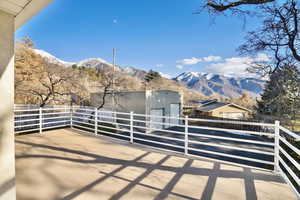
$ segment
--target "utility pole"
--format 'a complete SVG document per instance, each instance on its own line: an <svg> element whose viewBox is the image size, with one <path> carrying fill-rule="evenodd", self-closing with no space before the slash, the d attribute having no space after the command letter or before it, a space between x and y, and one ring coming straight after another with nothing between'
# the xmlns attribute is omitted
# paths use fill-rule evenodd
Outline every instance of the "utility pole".
<svg viewBox="0 0 300 200"><path fill-rule="evenodd" d="M113 53L112 51L113 55L113 68L112 83L112 100L113 112L115 112L115 66L116 62L115 64L116 60L116 48L113 48ZM116 117L115 115L114 118Z"/></svg>

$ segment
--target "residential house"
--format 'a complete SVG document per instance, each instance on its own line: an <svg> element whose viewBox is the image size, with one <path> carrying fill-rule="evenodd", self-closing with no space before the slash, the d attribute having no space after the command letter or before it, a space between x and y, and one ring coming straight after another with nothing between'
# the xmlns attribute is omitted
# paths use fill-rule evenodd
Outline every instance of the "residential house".
<svg viewBox="0 0 300 200"><path fill-rule="evenodd" d="M219 102L216 100L208 100L202 101L198 100L194 100L190 102L194 105L193 107L193 111L192 115L197 116L206 116L219 118L232 119L243 119L248 118L251 113L251 110L233 103L229 103Z"/></svg>

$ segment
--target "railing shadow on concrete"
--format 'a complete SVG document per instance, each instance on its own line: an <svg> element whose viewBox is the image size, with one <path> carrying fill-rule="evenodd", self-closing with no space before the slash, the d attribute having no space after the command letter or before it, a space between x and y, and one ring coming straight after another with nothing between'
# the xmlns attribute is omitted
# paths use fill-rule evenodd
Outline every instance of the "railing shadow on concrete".
<svg viewBox="0 0 300 200"><path fill-rule="evenodd" d="M158 195L154 199L165 199L169 194L178 196L179 197L191 200L202 199L204 200L211 199L214 193L216 184L218 178L232 178L243 179L245 184L244 186L246 198L248 200L258 199L257 198L256 190L254 182L256 180L268 181L272 182L283 183L283 180L278 176L276 176L252 172L250 168L243 167L243 171L223 170L220 167L220 163L214 162L212 169L192 167L193 160L189 159L184 163L183 167L174 167L161 165L166 161L172 157L172 155L166 155L154 164L138 162L143 158L150 154L152 151L146 151L141 155L132 160L125 160L112 157L108 157L101 155L60 147L16 140L16 143L49 150L61 152L65 152L86 157L86 159L76 159L64 156L56 156L44 154L36 155L27 154L18 156L16 158L17 160L30 158L41 159L45 158L48 159L62 160L71 162L97 164L112 164L118 166L120 166L109 173L104 173L104 175L93 181L81 188L68 194L60 199L69 200L73 199L85 192L89 191L97 185L112 177L123 179L130 182L128 185L117 192L110 197L111 200L119 199L129 192L133 188L137 185L140 185L158 191ZM209 177L201 197L195 198L181 194L172 192L172 190L181 177L186 174L206 176ZM155 170L163 170L172 172L175 174L169 182L161 189L160 189L141 183L142 180ZM138 167L146 170L144 172L133 180L129 180L118 176L117 173L128 167ZM52 178L55 184L60 184L56 179ZM49 177L49 174L45 175Z"/></svg>

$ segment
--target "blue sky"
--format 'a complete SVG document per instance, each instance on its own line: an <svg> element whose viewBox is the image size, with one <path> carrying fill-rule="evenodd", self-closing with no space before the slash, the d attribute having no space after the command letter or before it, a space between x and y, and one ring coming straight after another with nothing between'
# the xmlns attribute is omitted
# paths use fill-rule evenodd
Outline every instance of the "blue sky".
<svg viewBox="0 0 300 200"><path fill-rule="evenodd" d="M251 62L251 58L240 58L235 50L242 42L247 30L251 30L255 25L255 20L249 19L245 30L243 26L243 21L236 18L224 17L218 17L213 25L207 13L196 15L191 13L200 6L201 0L132 0L128 1L118 0L101 1L97 0L55 0L50 5L25 25L17 31L16 38L18 39L27 36L31 37L36 44L36 48L44 50L65 61L79 61L87 58L98 57L111 62L112 47L117 48L117 64L124 66L133 66L146 70L153 69L173 76L185 71L224 73L234 71L236 67L240 67L237 73L242 73L243 65L244 60Z"/></svg>

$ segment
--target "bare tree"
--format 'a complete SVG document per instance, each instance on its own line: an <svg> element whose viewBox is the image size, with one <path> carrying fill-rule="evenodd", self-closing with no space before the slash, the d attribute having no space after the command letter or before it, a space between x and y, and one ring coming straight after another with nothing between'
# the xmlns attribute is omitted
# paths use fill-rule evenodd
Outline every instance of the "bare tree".
<svg viewBox="0 0 300 200"><path fill-rule="evenodd" d="M114 102L117 103L117 99L115 93L119 91L121 87L122 83L124 83L124 79L121 77L119 73L115 72L115 73L110 70L103 70L103 68L99 67L101 68L96 68L96 83L95 87L99 88L102 92L101 103L97 107L98 110L104 107L106 103L107 97L110 95L113 99Z"/></svg>
<svg viewBox="0 0 300 200"><path fill-rule="evenodd" d="M32 70L30 78L25 78L18 82L17 83L17 95L27 96L31 97L32 101L39 104L40 107L44 107L47 103L65 103L69 101L69 97L71 93L78 93L78 91L82 89L78 82L76 79L76 75L71 68L66 68L50 63L45 60L42 66L38 68Z"/></svg>
<svg viewBox="0 0 300 200"><path fill-rule="evenodd" d="M113 75L110 73L106 72L102 72L98 74L99 78L99 79L97 87L100 87L102 90L103 91L102 96L102 100L101 104L97 106L97 108L98 110L102 108L103 108L106 103L106 97L110 94L112 93L113 87L112 89L113 83ZM100 77L101 75L101 79Z"/></svg>
<svg viewBox="0 0 300 200"><path fill-rule="evenodd" d="M297 4L297 0L288 0L283 4L272 4L272 6L263 6L262 10L264 14L262 26L258 29L254 31L248 32L245 43L238 48L239 52L243 55L251 55L259 53L265 53L271 56L271 62L261 62L255 63L248 68L249 72L260 72L264 74L271 74L279 68L286 65L287 63L292 64L297 64L300 60L300 53L299 48L300 44L299 35L299 17L300 11Z"/></svg>
<svg viewBox="0 0 300 200"><path fill-rule="evenodd" d="M87 91L80 81L80 73L70 67L61 66L52 63L48 60L37 54L32 48L35 44L28 37L16 42L15 67L15 103L38 104L42 107L49 103L65 103L70 101L69 94L74 93L80 96L86 95Z"/></svg>
<svg viewBox="0 0 300 200"><path fill-rule="evenodd" d="M36 56L36 55L32 49L33 43L30 39L31 38L24 38L20 41L16 41L15 65L15 90L17 90L20 85L21 87L23 82L32 80L34 76L34 71L37 71L41 66L41 62L42 64L43 60L40 56Z"/></svg>

